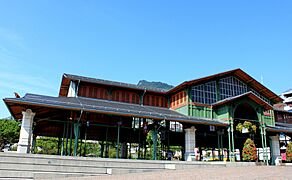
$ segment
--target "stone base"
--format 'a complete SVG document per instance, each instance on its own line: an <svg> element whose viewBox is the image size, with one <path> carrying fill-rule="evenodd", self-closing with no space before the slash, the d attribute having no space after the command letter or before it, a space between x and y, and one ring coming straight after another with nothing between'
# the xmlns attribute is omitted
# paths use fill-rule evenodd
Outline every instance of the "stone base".
<svg viewBox="0 0 292 180"><path fill-rule="evenodd" d="M193 152L186 152L184 156L186 162L187 161L195 161L196 160L195 157L195 153Z"/></svg>
<svg viewBox="0 0 292 180"><path fill-rule="evenodd" d="M18 153L29 153L30 149L30 146L29 145L19 144L18 143L17 152Z"/></svg>

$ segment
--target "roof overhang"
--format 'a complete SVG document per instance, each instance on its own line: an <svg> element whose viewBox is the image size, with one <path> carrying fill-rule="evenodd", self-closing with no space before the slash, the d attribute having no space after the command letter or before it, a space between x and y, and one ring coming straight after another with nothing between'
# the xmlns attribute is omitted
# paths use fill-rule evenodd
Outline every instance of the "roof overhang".
<svg viewBox="0 0 292 180"><path fill-rule="evenodd" d="M193 124L199 124L221 126L227 126L227 124L223 121L212 119L197 118L183 115L175 111L170 109L150 106L144 106L133 104L127 103L123 103L114 101L77 97L56 97L46 96L31 94L27 94L22 98L9 98L3 99L14 118L21 119L21 111L30 106L38 107L42 107L61 110L81 111L114 115L121 116L129 116L134 117L147 118L157 120L163 120L183 122Z"/></svg>
<svg viewBox="0 0 292 180"><path fill-rule="evenodd" d="M278 126L268 126L266 127L267 131L281 133L287 133L292 134L292 128L288 127Z"/></svg>
<svg viewBox="0 0 292 180"><path fill-rule="evenodd" d="M262 106L267 110L269 110L273 109L273 106L272 106L263 100L252 92L248 92L237 96L231 97L217 102L211 105L214 107L226 104L243 98L247 98Z"/></svg>

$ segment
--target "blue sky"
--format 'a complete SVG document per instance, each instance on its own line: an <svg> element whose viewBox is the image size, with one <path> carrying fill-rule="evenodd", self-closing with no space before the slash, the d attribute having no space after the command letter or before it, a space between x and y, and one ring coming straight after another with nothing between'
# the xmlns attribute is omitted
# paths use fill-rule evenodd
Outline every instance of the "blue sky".
<svg viewBox="0 0 292 180"><path fill-rule="evenodd" d="M240 67L260 82L262 74L266 86L278 94L292 87L291 77L292 57L292 0L274 1L270 0L218 1L197 1L193 0L187 1L151 0L143 1L111 0L61 1L46 0L38 1L1 1L0 12L0 98L13 97L13 92L18 92L22 97L26 92L57 96L62 74L69 73L137 84L136 83L142 79L153 81L160 81L175 85L185 81ZM2 100L0 106L0 117L10 116Z"/></svg>

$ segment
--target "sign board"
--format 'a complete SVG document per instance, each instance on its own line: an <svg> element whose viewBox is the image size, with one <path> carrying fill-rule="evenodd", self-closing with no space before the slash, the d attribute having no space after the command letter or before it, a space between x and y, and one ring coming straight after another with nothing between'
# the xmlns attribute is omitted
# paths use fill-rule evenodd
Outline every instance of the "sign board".
<svg viewBox="0 0 292 180"><path fill-rule="evenodd" d="M210 131L215 131L215 126L210 125L210 127L209 125Z"/></svg>

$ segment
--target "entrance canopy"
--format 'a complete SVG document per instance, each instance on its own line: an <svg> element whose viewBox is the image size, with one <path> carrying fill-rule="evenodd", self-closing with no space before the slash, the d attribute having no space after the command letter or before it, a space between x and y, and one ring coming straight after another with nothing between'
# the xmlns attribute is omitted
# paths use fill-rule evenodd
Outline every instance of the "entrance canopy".
<svg viewBox="0 0 292 180"><path fill-rule="evenodd" d="M267 110L272 110L273 108L272 106L263 100L252 92L251 91L240 95L228 98L217 102L211 105L213 106L213 107L225 104L239 99L246 98L247 98L262 106Z"/></svg>
<svg viewBox="0 0 292 180"><path fill-rule="evenodd" d="M15 119L19 119L22 117L22 113L25 109L30 108L37 114L50 109L68 110L90 112L94 113L114 115L132 117L147 118L157 120L163 120L183 122L193 124L199 124L221 126L228 126L224 121L213 119L198 118L194 117L186 116L175 111L167 108L163 108L150 106L145 106L106 100L88 98L80 97L55 97L32 94L27 94L22 98L9 98L3 99Z"/></svg>

